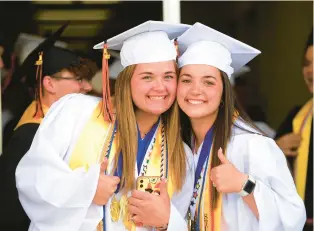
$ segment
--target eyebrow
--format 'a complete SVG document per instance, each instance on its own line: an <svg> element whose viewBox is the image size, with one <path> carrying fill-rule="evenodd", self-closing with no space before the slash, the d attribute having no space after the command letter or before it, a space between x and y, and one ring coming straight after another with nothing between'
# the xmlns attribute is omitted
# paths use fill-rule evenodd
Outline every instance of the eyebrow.
<svg viewBox="0 0 314 231"><path fill-rule="evenodd" d="M216 79L216 77L210 75L208 76L204 76L202 77L207 79L209 78L213 78Z"/></svg>
<svg viewBox="0 0 314 231"><path fill-rule="evenodd" d="M211 75L205 75L207 76L202 76L202 78L207 78L205 79L211 78L215 79L217 78ZM184 76L192 78L193 77L189 74L185 74L185 73L181 75L180 76L180 77Z"/></svg>
<svg viewBox="0 0 314 231"><path fill-rule="evenodd" d="M189 74L184 74L186 73L182 74L181 73L180 77L184 76L192 78L193 77Z"/></svg>
<svg viewBox="0 0 314 231"><path fill-rule="evenodd" d="M144 75L142 74L150 75L154 75L154 73L150 72L141 72L143 73L139 73L139 75ZM168 71L163 74L175 74L177 73L172 71Z"/></svg>
<svg viewBox="0 0 314 231"><path fill-rule="evenodd" d="M143 75L144 74L149 75L153 75L153 73L151 72L141 72L143 73L139 73L139 75Z"/></svg>

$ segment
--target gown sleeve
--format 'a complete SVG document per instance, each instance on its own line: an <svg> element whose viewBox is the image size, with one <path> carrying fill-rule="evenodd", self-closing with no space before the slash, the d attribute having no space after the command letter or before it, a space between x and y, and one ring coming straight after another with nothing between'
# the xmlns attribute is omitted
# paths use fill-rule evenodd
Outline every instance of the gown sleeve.
<svg viewBox="0 0 314 231"><path fill-rule="evenodd" d="M87 170L84 168L70 169L65 159L73 137L77 127L82 126L90 115L97 104L97 101L89 96L85 96L78 94L71 94L62 98L52 106L42 122L35 136L32 144L29 150L17 166L16 175L16 183L20 201L25 211L32 222L30 230L42 230L46 231L55 230L64 231L75 230L79 230L82 225L90 207L97 188L100 166L96 164L92 166ZM93 230L97 227L92 223L93 228L89 227L89 230Z"/></svg>

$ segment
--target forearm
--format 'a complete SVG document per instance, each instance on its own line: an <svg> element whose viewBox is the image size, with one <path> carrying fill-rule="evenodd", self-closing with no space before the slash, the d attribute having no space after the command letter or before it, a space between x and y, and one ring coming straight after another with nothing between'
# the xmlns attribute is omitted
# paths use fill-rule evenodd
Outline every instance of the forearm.
<svg viewBox="0 0 314 231"><path fill-rule="evenodd" d="M254 195L252 192L251 194L250 194L246 196L242 197L243 200L248 206L256 217L258 220L259 218L259 214L257 206Z"/></svg>

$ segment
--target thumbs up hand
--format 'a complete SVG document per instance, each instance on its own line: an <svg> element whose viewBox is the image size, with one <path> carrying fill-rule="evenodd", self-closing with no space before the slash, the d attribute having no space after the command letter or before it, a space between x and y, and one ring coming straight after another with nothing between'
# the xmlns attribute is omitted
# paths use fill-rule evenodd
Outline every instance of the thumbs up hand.
<svg viewBox="0 0 314 231"><path fill-rule="evenodd" d="M120 178L116 176L105 175L105 172L107 168L108 164L108 159L105 159L103 163L102 163L100 167L100 171L97 188L96 192L93 199L93 203L99 205L105 205L116 190L118 185L120 181Z"/></svg>
<svg viewBox="0 0 314 231"><path fill-rule="evenodd" d="M169 221L170 215L170 198L167 191L167 184L165 179L163 179L160 184L160 195L151 194L147 192L144 192L136 190L132 190L132 196L128 198L128 210L131 218L135 224L144 224L144 226L159 227L167 225Z"/></svg>
<svg viewBox="0 0 314 231"><path fill-rule="evenodd" d="M244 184L248 177L246 174L242 173L236 169L236 167L224 156L221 147L218 151L218 157L222 163L218 166L212 169L210 174L211 180L214 186L219 192L224 193L236 193L241 191Z"/></svg>

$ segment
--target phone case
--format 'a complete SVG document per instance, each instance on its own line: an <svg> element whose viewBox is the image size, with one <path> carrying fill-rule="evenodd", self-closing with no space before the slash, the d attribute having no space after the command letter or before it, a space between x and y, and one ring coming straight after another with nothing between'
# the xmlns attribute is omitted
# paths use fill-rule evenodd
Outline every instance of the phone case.
<svg viewBox="0 0 314 231"><path fill-rule="evenodd" d="M160 195L160 184L161 180L159 176L139 176L137 180L137 190L145 192L147 192Z"/></svg>

